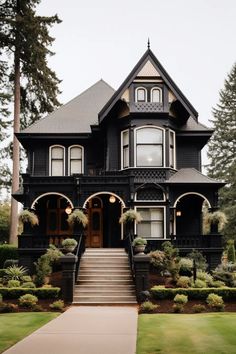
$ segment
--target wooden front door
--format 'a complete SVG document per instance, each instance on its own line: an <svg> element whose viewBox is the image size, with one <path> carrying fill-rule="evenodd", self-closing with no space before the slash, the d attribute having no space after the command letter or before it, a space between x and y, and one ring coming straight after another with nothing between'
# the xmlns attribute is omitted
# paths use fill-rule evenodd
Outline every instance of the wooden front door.
<svg viewBox="0 0 236 354"><path fill-rule="evenodd" d="M89 201L89 207L88 211L89 223L87 231L86 242L86 247L98 248L103 246L103 213L102 202L100 198L96 197Z"/></svg>
<svg viewBox="0 0 236 354"><path fill-rule="evenodd" d="M68 215L65 213L65 209L67 206L67 202L64 198L55 196L52 196L48 202L47 203L47 235L71 235L72 231L69 226L67 222Z"/></svg>

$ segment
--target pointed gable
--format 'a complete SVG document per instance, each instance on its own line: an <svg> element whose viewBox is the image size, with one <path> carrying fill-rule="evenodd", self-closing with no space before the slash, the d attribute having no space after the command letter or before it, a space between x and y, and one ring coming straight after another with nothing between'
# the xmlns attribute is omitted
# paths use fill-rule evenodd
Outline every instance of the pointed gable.
<svg viewBox="0 0 236 354"><path fill-rule="evenodd" d="M183 106L189 116L192 116L197 121L198 114L197 112L178 87L171 78L164 68L150 49L148 49L141 58L129 75L107 103L99 113L99 123L103 120L114 106L118 100L124 99L124 94L132 83L132 82L137 81L142 77L146 78L148 77L158 79L164 82L172 94L169 94L174 98Z"/></svg>

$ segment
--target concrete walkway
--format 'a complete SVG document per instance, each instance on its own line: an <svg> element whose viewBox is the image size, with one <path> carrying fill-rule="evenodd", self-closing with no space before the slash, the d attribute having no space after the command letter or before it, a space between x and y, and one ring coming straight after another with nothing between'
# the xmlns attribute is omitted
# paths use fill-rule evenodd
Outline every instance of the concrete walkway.
<svg viewBox="0 0 236 354"><path fill-rule="evenodd" d="M137 307L119 306L87 306L79 307L73 306L58 317L36 331L3 353L6 354L135 354L136 350L137 324Z"/></svg>

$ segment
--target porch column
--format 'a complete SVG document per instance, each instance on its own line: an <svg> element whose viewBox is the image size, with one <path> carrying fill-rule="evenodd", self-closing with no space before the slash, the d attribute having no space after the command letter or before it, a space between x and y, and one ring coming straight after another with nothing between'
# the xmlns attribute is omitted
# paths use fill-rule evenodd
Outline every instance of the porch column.
<svg viewBox="0 0 236 354"><path fill-rule="evenodd" d="M60 260L62 267L62 296L64 301L67 302L73 302L73 296L75 280L75 274L76 264L78 260L78 257L71 253L61 257Z"/></svg>
<svg viewBox="0 0 236 354"><path fill-rule="evenodd" d="M133 258L134 263L135 279L136 292L137 300L140 301L142 297L141 294L142 291L145 291L149 289L149 272L150 256L145 254L140 253L140 254L135 255Z"/></svg>

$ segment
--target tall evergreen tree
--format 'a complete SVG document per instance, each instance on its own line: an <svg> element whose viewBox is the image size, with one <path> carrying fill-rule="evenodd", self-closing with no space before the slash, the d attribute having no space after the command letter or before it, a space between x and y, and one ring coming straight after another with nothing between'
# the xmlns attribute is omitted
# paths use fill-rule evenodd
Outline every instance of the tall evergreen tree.
<svg viewBox="0 0 236 354"><path fill-rule="evenodd" d="M224 87L220 92L220 98L217 107L213 109L213 114L214 118L211 121L215 129L215 131L209 143L208 158L209 156L210 162L208 169L208 176L218 179L222 179L227 183L225 187L220 190L219 197L220 208L225 212L228 218L228 222L224 230L224 234L227 239L232 238L236 238L236 63L235 63L225 82Z"/></svg>
<svg viewBox="0 0 236 354"><path fill-rule="evenodd" d="M9 73L8 78L8 82L12 84L14 95L14 122L13 127L14 133L19 132L20 126L23 128L41 117L43 114L51 112L59 105L56 95L60 92L58 87L59 81L55 73L48 66L47 57L54 54L48 48L52 43L54 39L49 34L49 29L53 24L61 22L57 15L49 17L36 16L36 7L42 0L0 0L0 18L1 22L0 33L0 48L2 52L9 57L13 57L13 59L8 61L9 64L8 69ZM19 143L14 135L13 142L13 159L12 190L13 194L19 187ZM16 241L17 227L17 203L13 198L11 204L11 220L10 243Z"/></svg>

